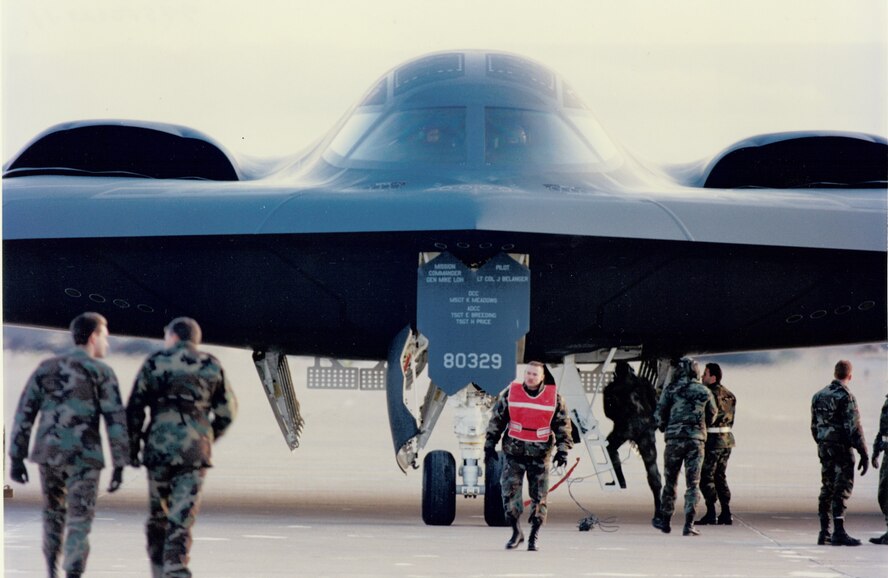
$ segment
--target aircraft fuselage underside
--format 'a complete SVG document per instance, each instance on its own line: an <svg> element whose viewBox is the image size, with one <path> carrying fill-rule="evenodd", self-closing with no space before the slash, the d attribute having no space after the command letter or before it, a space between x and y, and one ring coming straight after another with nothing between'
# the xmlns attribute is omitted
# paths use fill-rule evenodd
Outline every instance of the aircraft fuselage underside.
<svg viewBox="0 0 888 578"><path fill-rule="evenodd" d="M89 239L4 240L4 322L53 327L87 309L105 314L118 334L154 337L171 317L186 314L200 319L208 342L260 350L276 349L292 354L358 359L385 359L393 336L416 321L418 255L446 250L471 267L501 252L527 254L530 264L530 327L525 346L525 357L559 362L564 356L617 346L643 344L648 355L824 345L824 332L836 343L886 340L886 264L883 253L686 242L601 238L513 232L446 231L434 232Z"/></svg>

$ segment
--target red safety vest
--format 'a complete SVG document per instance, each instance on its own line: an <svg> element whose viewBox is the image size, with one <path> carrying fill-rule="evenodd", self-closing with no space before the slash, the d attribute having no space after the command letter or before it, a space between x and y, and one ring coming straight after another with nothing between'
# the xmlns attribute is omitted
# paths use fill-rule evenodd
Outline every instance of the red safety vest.
<svg viewBox="0 0 888 578"><path fill-rule="evenodd" d="M508 425L508 434L514 438L530 442L543 442L547 441L551 432L551 421L556 411L557 399L557 389L555 385L541 385L541 391L534 397L528 395L522 383L513 382L510 386L508 398L510 421Z"/></svg>

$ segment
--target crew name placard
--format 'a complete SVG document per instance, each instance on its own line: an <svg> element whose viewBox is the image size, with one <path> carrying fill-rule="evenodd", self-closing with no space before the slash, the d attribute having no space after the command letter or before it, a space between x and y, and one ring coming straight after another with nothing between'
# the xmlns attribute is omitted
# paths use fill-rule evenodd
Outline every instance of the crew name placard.
<svg viewBox="0 0 888 578"><path fill-rule="evenodd" d="M446 252L418 268L417 329L429 339L428 371L432 381L450 396L470 383L474 383L490 394L496 394L516 377L516 343L529 331L530 278L528 269L502 252L477 269L469 268L453 255Z"/></svg>

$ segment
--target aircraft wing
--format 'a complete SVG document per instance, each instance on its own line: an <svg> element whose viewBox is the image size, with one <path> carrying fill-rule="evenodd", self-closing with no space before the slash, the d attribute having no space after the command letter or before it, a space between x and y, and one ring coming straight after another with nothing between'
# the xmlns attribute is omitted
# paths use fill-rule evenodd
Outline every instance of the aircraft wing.
<svg viewBox="0 0 888 578"><path fill-rule="evenodd" d="M158 337L171 318L185 315L199 320L206 342L250 349L265 393L289 448L297 447L304 422L289 371L287 355L376 360L377 367L314 366L308 377L328 388L361 387L384 389L397 464L405 471L416 464L446 401L454 405L454 430L460 442L460 467L449 451L429 451L423 461L423 519L429 524L451 524L455 514L455 495L484 496L485 520L492 526L505 521L500 492L501 459L481 466L485 419L495 394L515 378L515 365L532 359L560 365L558 387L569 396L575 429L592 456L601 484L610 465L596 420L575 362L596 360L599 386L612 359L641 359L643 371L663 383L670 359L687 354L887 341L888 142L881 136L821 131L756 135L698 163L666 168L646 166L615 143L565 81L543 65L516 55L487 51L453 51L424 56L389 71L315 147L299 157L245 165L210 137L186 127L134 121L79 121L50 128L5 165L3 179L3 319L8 323L61 329L86 309L103 313L113 334ZM429 377L425 397L417 395L417 376Z"/></svg>
<svg viewBox="0 0 888 578"><path fill-rule="evenodd" d="M185 127L126 121L83 121L50 129L6 165L3 184L4 321L61 328L80 310L101 309L121 334L154 336L170 317L184 313L203 320L206 338L221 344L259 348L274 346L289 353L384 360L392 336L415 321L418 255L447 252L474 267L501 252L527 256L531 273L530 324L524 354L546 360L617 346L642 346L650 353L725 351L886 340L886 140L877 136L822 132L762 135L728 148L708 162L673 172L643 166L615 144L557 74L514 55L467 51L423 57L387 73L313 151L258 178L237 166L236 158L209 137Z"/></svg>

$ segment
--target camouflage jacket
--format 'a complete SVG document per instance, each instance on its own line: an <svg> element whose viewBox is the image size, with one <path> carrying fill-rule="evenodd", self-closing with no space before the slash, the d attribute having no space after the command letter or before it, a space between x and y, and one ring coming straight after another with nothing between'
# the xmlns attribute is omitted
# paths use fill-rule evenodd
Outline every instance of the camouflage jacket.
<svg viewBox="0 0 888 578"><path fill-rule="evenodd" d="M873 455L878 456L883 451L888 451L888 395L882 407L879 424L879 430L875 438L873 445Z"/></svg>
<svg viewBox="0 0 888 578"><path fill-rule="evenodd" d="M655 427L654 416L657 401L654 386L646 379L630 374L625 379L612 381L603 389L603 403L605 416L613 421L616 429L628 426L630 422L651 428Z"/></svg>
<svg viewBox="0 0 888 578"><path fill-rule="evenodd" d="M171 466L197 469L211 466L211 448L214 440L221 437L236 416L237 404L234 394L217 359L212 355L198 351L191 342L180 342L172 347L149 356L138 373L126 410L132 452L138 452L144 438L143 463L149 468ZM143 432L146 411L150 407L151 413L148 429Z"/></svg>
<svg viewBox="0 0 888 578"><path fill-rule="evenodd" d="M509 406L509 387L506 387L498 396L492 411L486 434L486 447L495 447L501 436L503 450L507 455L544 458L554 445L558 451L568 452L573 447L572 434L572 427L567 407L561 396L557 395L556 409L550 423L552 432L546 442L529 442L514 438L508 435L503 435L510 421Z"/></svg>
<svg viewBox="0 0 888 578"><path fill-rule="evenodd" d="M112 369L102 361L91 357L83 348L76 347L63 354L43 361L30 377L21 395L14 420L9 455L14 460L27 458L31 432L39 412L40 419L30 460L36 463L52 466L74 466L99 469L104 467L103 449L99 429L100 415L104 417L114 467L122 467L129 463L128 442L125 413L116 377Z"/></svg>
<svg viewBox="0 0 888 578"><path fill-rule="evenodd" d="M811 433L816 442L845 445L855 448L862 456L867 454L863 430L861 425L857 403L852 393L839 380L833 380L831 384L819 391L813 396L811 406Z"/></svg>
<svg viewBox="0 0 888 578"><path fill-rule="evenodd" d="M689 380L685 378L672 383L665 388L656 409L659 430L665 432L665 439L692 439L705 441L707 437L707 428L713 424L717 413L715 401L709 389L700 382Z"/></svg>
<svg viewBox="0 0 888 578"><path fill-rule="evenodd" d="M714 421L710 426L707 437L706 444L707 449L731 448L735 446L735 438L732 430L734 422L736 399L733 393L720 383L705 386L712 392L717 408L717 413ZM714 428L728 428L729 431L716 432L710 431Z"/></svg>

